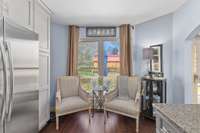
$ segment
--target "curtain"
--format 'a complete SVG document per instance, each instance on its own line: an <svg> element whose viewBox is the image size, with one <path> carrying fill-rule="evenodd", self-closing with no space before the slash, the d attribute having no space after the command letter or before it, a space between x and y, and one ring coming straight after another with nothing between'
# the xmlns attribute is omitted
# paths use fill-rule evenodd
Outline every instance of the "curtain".
<svg viewBox="0 0 200 133"><path fill-rule="evenodd" d="M132 74L132 56L131 39L131 30L132 26L128 24L124 24L120 26L120 75L124 75L131 76Z"/></svg>
<svg viewBox="0 0 200 133"><path fill-rule="evenodd" d="M79 35L79 27L77 26L72 25L70 26L69 27L69 49L68 54L69 52L68 56L69 54L68 59L68 65L69 63L68 70L68 74L69 76L73 76L77 75L77 67L78 55L78 51Z"/></svg>

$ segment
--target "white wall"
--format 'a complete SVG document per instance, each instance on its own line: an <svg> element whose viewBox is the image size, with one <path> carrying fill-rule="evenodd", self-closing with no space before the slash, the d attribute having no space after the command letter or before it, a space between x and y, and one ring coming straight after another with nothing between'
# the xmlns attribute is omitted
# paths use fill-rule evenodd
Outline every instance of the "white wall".
<svg viewBox="0 0 200 133"><path fill-rule="evenodd" d="M144 47L148 47L151 45L163 44L163 70L164 74L167 79L167 99L168 103L172 103L173 99L172 95L171 82L171 61L172 55L171 57L172 45L172 22L173 16L174 15L170 14L152 20L135 26L135 42L134 55L134 59L135 73L141 76L142 76L147 73L145 73L147 68L145 62L142 58L142 50Z"/></svg>
<svg viewBox="0 0 200 133"><path fill-rule="evenodd" d="M173 83L173 90L174 90L173 94L175 99L174 100L175 103L191 103L192 101L192 41L190 40L186 40L193 30L195 30L199 25L200 27L200 0L188 0L188 2L182 7L174 13L173 18L173 53L172 57L173 61L173 73L172 77Z"/></svg>
<svg viewBox="0 0 200 133"><path fill-rule="evenodd" d="M66 75L67 65L67 61L68 43L68 27L63 25L53 24L52 22L51 27L51 63L51 90L50 94L51 102L51 108L53 108L55 104L56 85L56 81L57 77L61 76Z"/></svg>

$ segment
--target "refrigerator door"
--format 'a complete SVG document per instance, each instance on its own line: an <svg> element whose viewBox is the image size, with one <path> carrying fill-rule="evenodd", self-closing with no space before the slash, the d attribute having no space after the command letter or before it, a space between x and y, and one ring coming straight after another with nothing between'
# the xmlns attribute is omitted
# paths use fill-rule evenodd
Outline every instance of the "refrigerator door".
<svg viewBox="0 0 200 133"><path fill-rule="evenodd" d="M15 94L14 95L14 101L12 110L11 119L8 121L7 119L6 128L6 133L38 133L38 92L37 90L35 91L23 92Z"/></svg>
<svg viewBox="0 0 200 133"><path fill-rule="evenodd" d="M4 45L6 45L7 49L7 53L8 63L12 64L13 76L14 81L13 84L13 89L11 89L12 75L11 71L9 71L8 78L9 79L8 94L12 94L13 95L8 95L10 101L12 102L8 103L6 129L6 133L37 133L38 131L38 101L38 76L39 72L38 61L38 42L36 41L29 40L25 40L9 38L7 37ZM12 70L9 68L8 66L9 70Z"/></svg>
<svg viewBox="0 0 200 133"><path fill-rule="evenodd" d="M39 50L38 35L35 33L17 25L11 21L3 18L3 25L4 29L3 38L3 44L5 48L6 57L7 61L7 67L8 75L7 73L8 84L6 92L6 121L6 129L5 133L38 133L38 101L38 86L39 64Z"/></svg>
<svg viewBox="0 0 200 133"><path fill-rule="evenodd" d="M38 42L36 41L11 39L7 38L6 41L7 46L8 44L7 54L11 53L11 62L13 63L14 85L13 94L17 93L31 91L38 89L38 85L39 67L39 53Z"/></svg>
<svg viewBox="0 0 200 133"><path fill-rule="evenodd" d="M6 126L5 123L6 125L5 118L6 114L5 113L6 109L5 111L6 103L5 105L6 101L6 90L8 86L6 85L8 85L8 81L7 76L8 78L7 67L6 60L5 47L3 45L3 20L2 22L0 18L0 133L5 133Z"/></svg>
<svg viewBox="0 0 200 133"><path fill-rule="evenodd" d="M5 118L6 114L5 113L6 109L5 111L6 103L6 91L8 83L7 82L7 76L6 65L6 61L5 50L1 42L0 45L0 133L5 133L6 126L5 123L6 125Z"/></svg>

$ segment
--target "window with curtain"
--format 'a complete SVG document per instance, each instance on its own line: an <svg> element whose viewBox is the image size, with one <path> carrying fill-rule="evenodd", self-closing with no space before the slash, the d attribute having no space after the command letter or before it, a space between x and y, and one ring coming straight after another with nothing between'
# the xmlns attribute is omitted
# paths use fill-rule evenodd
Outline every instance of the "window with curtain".
<svg viewBox="0 0 200 133"><path fill-rule="evenodd" d="M90 29L85 27L81 27L79 31L79 36L78 57L78 74L80 77L80 82L83 89L89 92L92 90L91 80L97 80L98 83L99 78L103 78L103 82L104 81L106 80L110 82L109 86L109 90L112 90L116 88L116 79L117 77L120 73L120 46L119 33L119 29L114 27L94 28L94 27Z"/></svg>

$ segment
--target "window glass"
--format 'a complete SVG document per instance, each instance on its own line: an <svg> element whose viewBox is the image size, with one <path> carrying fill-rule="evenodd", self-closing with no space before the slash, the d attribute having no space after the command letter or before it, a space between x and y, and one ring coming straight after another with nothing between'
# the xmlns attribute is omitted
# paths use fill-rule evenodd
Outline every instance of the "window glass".
<svg viewBox="0 0 200 133"><path fill-rule="evenodd" d="M106 80L109 80L110 84L109 85L109 89L112 90L116 88L116 83L117 79L116 79L120 72L120 46L118 41L104 41L104 60L103 71L103 75Z"/></svg>
<svg viewBox="0 0 200 133"><path fill-rule="evenodd" d="M91 85L90 83L91 79L96 78L98 78L98 42L81 42L79 43L78 64L78 73L80 77L81 87L88 91L92 90L91 89Z"/></svg>

